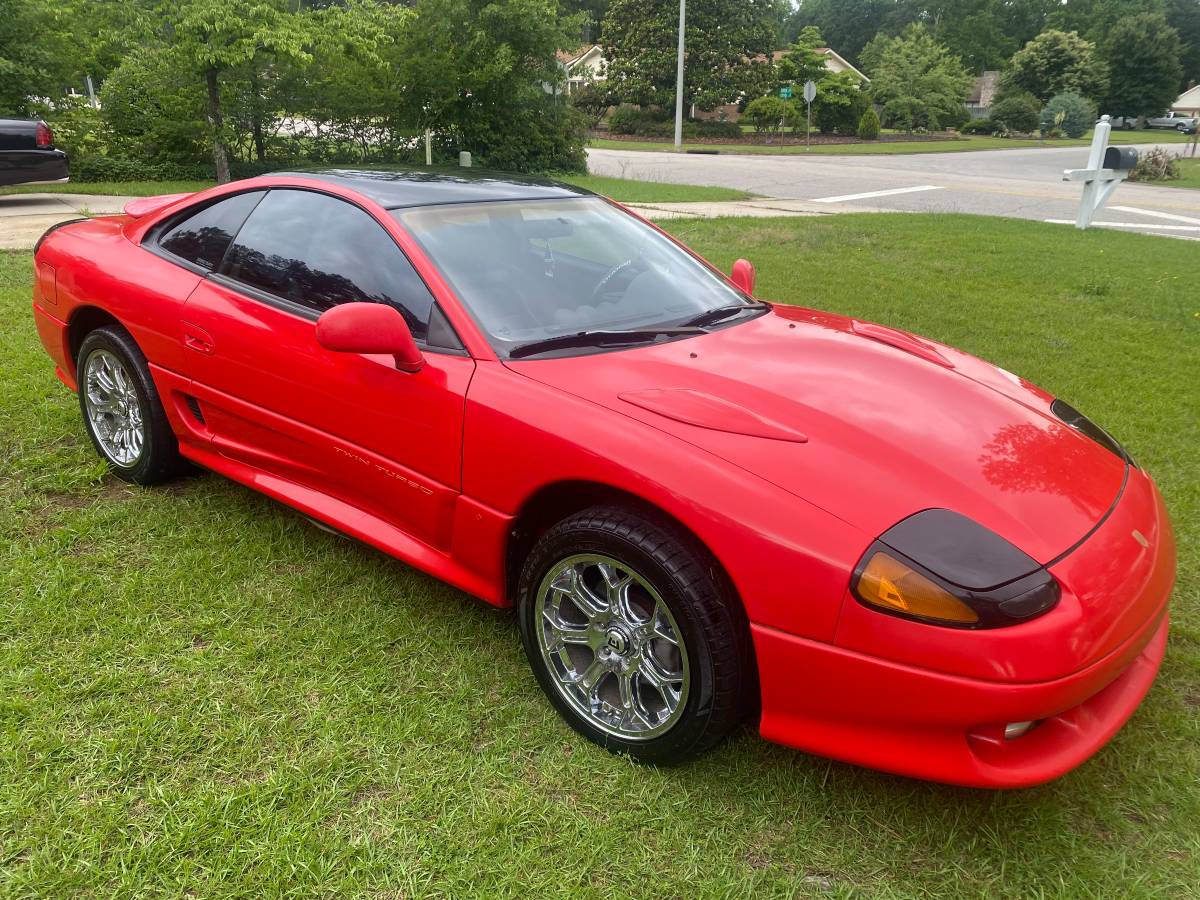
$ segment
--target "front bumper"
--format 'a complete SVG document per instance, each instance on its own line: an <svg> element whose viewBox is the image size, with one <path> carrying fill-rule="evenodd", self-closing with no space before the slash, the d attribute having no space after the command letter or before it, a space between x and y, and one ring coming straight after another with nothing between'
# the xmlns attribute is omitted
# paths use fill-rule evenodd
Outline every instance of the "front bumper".
<svg viewBox="0 0 1200 900"><path fill-rule="evenodd" d="M1118 651L1089 668L1055 681L1031 684L1011 684L965 678L895 663L759 626L752 626L763 694L761 732L765 738L803 750L902 775L973 787L1014 788L1040 784L1065 774L1097 752L1130 717L1151 686L1163 658L1168 630L1166 609ZM1040 723L1021 738L1003 740L1003 725L1032 720Z"/></svg>
<svg viewBox="0 0 1200 900"><path fill-rule="evenodd" d="M1144 471L1132 470L1122 498L1085 542L1049 567L1064 589L1059 606L1043 616L1017 626L980 631L942 628L880 615L849 598L844 603L834 643L820 643L759 625L751 625L760 671L763 736L784 744L890 772L961 785L996 788L1029 786L1057 778L1097 752L1133 713L1151 685L1163 657L1168 629L1167 607L1175 575L1175 543L1161 498ZM1032 721L1039 723L1021 737L1004 740L1004 725Z"/></svg>

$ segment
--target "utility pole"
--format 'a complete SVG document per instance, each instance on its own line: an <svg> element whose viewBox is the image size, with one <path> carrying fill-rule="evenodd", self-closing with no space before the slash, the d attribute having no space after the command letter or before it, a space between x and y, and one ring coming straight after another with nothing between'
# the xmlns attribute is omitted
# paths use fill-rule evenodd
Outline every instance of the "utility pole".
<svg viewBox="0 0 1200 900"><path fill-rule="evenodd" d="M681 149L682 141L683 96L684 80L685 25L686 9L686 0L680 0L677 59L676 101L675 120L674 145L677 150Z"/></svg>

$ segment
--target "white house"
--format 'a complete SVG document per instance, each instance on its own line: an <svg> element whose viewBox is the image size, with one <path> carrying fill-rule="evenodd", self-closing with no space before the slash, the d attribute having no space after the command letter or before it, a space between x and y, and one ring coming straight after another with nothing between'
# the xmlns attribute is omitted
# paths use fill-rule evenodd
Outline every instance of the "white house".
<svg viewBox="0 0 1200 900"><path fill-rule="evenodd" d="M598 43L583 46L573 51L559 51L557 55L565 74L566 92L569 96L584 85L590 83L606 80L606 62L603 56L603 49Z"/></svg>
<svg viewBox="0 0 1200 900"><path fill-rule="evenodd" d="M607 64L604 58L602 45L596 44L586 44L572 51L559 51L557 55L565 74L566 94L571 94L585 84L605 81L607 76ZM822 47L814 49L825 58L825 67L833 73L851 72L861 85L870 81L868 77L830 47ZM781 50L773 52L772 59L777 64L788 51ZM736 119L736 110L732 116Z"/></svg>
<svg viewBox="0 0 1200 900"><path fill-rule="evenodd" d="M825 47L817 47L814 51L825 57L825 65L828 70L834 73L851 72L861 84L870 82L869 78L831 48ZM780 50L773 53L773 59L777 64L788 51Z"/></svg>
<svg viewBox="0 0 1200 900"><path fill-rule="evenodd" d="M1171 107L1174 112L1186 115L1196 116L1200 116L1200 85L1195 85L1180 95L1174 102Z"/></svg>

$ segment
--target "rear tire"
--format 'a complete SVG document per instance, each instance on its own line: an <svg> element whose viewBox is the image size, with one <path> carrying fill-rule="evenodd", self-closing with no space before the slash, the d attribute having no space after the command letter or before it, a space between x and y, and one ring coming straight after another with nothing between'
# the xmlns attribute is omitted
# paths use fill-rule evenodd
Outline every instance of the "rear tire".
<svg viewBox="0 0 1200 900"><path fill-rule="evenodd" d="M519 582L519 620L523 645L540 686L563 718L579 733L609 750L647 763L672 764L704 752L728 734L755 707L752 651L745 614L710 555L687 532L651 514L619 506L597 506L571 516L555 525L538 540L524 565Z"/></svg>
<svg viewBox="0 0 1200 900"><path fill-rule="evenodd" d="M164 411L144 355L130 334L119 326L105 326L89 333L82 341L76 363L79 402L86 430L95 448L119 479L144 485L158 484L186 471L187 465L179 453L177 440Z"/></svg>

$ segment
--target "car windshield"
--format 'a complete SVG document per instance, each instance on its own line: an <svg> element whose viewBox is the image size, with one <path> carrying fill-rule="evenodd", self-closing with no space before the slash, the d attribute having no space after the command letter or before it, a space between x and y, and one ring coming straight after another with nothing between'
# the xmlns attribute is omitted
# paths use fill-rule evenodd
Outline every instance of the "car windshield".
<svg viewBox="0 0 1200 900"><path fill-rule="evenodd" d="M462 203L395 210L392 215L414 236L488 335L498 352L507 353L525 345L583 332L635 331L680 325L710 310L745 305L748 311L757 308L755 302L730 286L712 270L651 227L599 198ZM739 320L734 308L729 321Z"/></svg>

